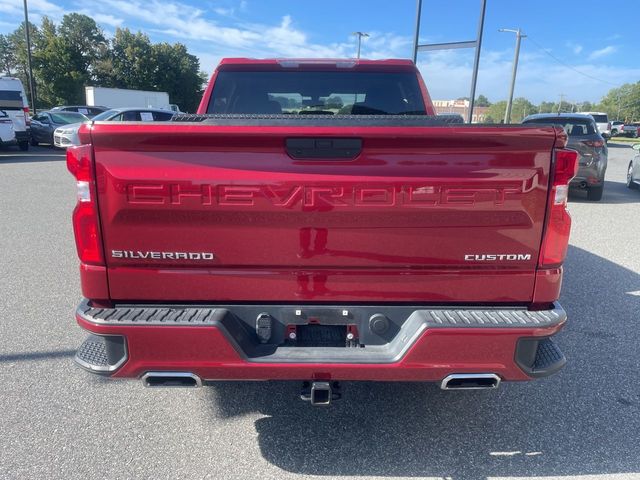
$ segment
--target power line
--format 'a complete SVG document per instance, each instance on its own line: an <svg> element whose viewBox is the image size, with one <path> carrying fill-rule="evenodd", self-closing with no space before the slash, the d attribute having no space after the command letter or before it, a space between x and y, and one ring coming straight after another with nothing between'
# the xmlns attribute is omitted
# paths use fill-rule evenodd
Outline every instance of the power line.
<svg viewBox="0 0 640 480"><path fill-rule="evenodd" d="M560 64L570 69L579 74L594 80L616 87L620 87L620 85L598 78L577 69L571 65L565 62L549 52L546 48L541 45L529 36L529 41L535 44L538 48Z"/></svg>

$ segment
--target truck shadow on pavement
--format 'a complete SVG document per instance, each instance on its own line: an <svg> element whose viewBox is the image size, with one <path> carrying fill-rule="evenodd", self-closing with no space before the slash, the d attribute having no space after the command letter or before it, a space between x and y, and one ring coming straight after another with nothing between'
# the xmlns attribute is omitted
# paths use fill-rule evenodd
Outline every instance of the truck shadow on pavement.
<svg viewBox="0 0 640 480"><path fill-rule="evenodd" d="M569 324L557 339L569 360L565 369L551 378L520 384L506 384L496 391L476 392L443 392L431 384L349 383L344 385L344 398L329 408L314 408L296 398L300 385L296 382L244 383L222 383L214 385L210 392L216 417L230 417L254 413L265 415L255 421L258 443L264 459L287 472L335 477L346 476L429 476L476 479L498 476L554 476L620 473L640 473L640 401L638 339L639 297L626 293L640 290L640 275L581 249L571 246L565 268L565 278L561 301L569 316Z"/></svg>
<svg viewBox="0 0 640 480"><path fill-rule="evenodd" d="M36 361L61 358L70 358L75 356L76 350L58 350L56 351L49 351L29 352L9 354L0 354L0 363L5 362L30 361Z"/></svg>

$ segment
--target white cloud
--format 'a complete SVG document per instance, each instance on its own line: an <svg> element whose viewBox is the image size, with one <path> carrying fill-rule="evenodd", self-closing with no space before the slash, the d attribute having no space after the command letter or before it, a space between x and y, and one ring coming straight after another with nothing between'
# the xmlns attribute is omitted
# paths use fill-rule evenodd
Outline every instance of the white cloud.
<svg viewBox="0 0 640 480"><path fill-rule="evenodd" d="M356 52L356 44L353 37L327 44L313 42L305 32L296 27L291 16L285 14L278 24L235 24L221 26L217 21L206 18L202 10L197 10L178 2L162 2L154 0L144 3L140 0L104 0L103 5L111 11L149 25L148 31L171 36L186 43L197 41L201 50L203 42L212 51L219 52L225 56L237 55L291 57L354 57ZM374 58L405 56L411 42L409 38L388 33L372 32L372 37L363 44L363 57ZM220 14L229 12L223 8Z"/></svg>
<svg viewBox="0 0 640 480"><path fill-rule="evenodd" d="M99 24L104 24L108 25L112 27L120 27L124 22L123 18L116 17L112 15L100 13L92 13L87 15L90 16Z"/></svg>
<svg viewBox="0 0 640 480"><path fill-rule="evenodd" d="M228 8L225 4L204 10L182 3L183 0L104 0L92 7L91 15L100 24L109 27L127 26L134 30L140 29L149 33L155 41L169 37L182 42L200 59L203 70L211 73L222 57L242 56L261 57L354 57L357 49L356 37L349 35L330 43L317 41L312 33L302 30L290 15L284 15L275 23L242 23L236 16L248 7L246 1ZM562 92L575 101L597 101L614 85L635 81L640 77L640 68L613 67L595 64L593 60L615 52L618 47L613 45L594 51L587 58L582 45L568 41L565 46L576 54L582 54L583 62L575 68L604 82L585 77L566 67L556 63L541 51L522 50L515 95L527 97L532 101L553 100ZM456 98L469 95L473 53L471 49L420 53L418 63L433 98ZM486 95L494 102L507 97L512 65L512 48L499 51L483 50L480 65L477 93ZM407 58L411 55L412 38L388 32L370 31L370 37L362 39L362 58ZM29 0L30 9L35 20L42 14L59 20L66 11L47 0ZM22 11L22 0L0 0L0 11L20 15Z"/></svg>
<svg viewBox="0 0 640 480"><path fill-rule="evenodd" d="M616 52L617 51L617 47L612 45L610 45L600 49L596 50L591 53L587 59L592 60L600 58L611 54Z"/></svg>
<svg viewBox="0 0 640 480"><path fill-rule="evenodd" d="M635 82L640 76L640 67L632 68L614 67L586 62L574 66L577 70L603 81L599 81L582 75L571 69L556 63L541 53L533 52L521 54L516 80L515 97L523 96L535 103L545 100L555 100L560 93L566 94L571 101L597 101L616 85L628 82ZM451 51L443 51L420 55L418 65L433 98L448 99L469 95L473 58L473 52ZM511 51L483 51L480 64L477 93L487 95L492 102L507 99L512 66Z"/></svg>
<svg viewBox="0 0 640 480"><path fill-rule="evenodd" d="M42 15L46 15L55 19L61 17L64 12L63 8L53 3L46 0L29 0L28 5L30 20L32 22L32 16L39 19ZM16 29L23 20L24 16L23 0L0 0L0 12L6 13L12 15L16 20L15 25Z"/></svg>
<svg viewBox="0 0 640 480"><path fill-rule="evenodd" d="M583 50L583 46L580 44L575 43L571 42L567 42L567 46L573 53L577 55L580 54Z"/></svg>
<svg viewBox="0 0 640 480"><path fill-rule="evenodd" d="M231 16L233 15L235 11L233 8L228 8L218 7L213 9L213 11L217 14L221 16Z"/></svg>

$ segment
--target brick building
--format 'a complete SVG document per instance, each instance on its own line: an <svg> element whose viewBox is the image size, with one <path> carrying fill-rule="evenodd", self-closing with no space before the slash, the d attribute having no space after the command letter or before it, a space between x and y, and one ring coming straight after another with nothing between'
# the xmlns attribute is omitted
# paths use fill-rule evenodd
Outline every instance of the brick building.
<svg viewBox="0 0 640 480"><path fill-rule="evenodd" d="M466 122L469 108L469 100L432 100L437 114L442 114L453 113L462 115ZM484 122L488 107L482 107L474 106L474 110L472 118L472 123L480 123Z"/></svg>

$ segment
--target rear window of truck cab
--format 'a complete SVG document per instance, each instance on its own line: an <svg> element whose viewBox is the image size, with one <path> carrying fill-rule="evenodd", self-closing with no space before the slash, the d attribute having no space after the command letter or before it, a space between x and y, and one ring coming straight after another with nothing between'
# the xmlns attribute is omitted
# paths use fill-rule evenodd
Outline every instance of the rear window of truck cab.
<svg viewBox="0 0 640 480"><path fill-rule="evenodd" d="M283 114L302 115L306 114L327 115L347 114L362 115L422 115L426 114L421 92L415 73L405 72L339 72L263 71L220 71L216 77L207 112L217 114Z"/></svg>

